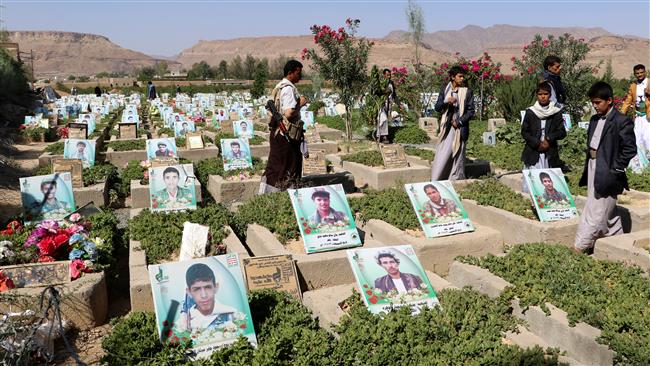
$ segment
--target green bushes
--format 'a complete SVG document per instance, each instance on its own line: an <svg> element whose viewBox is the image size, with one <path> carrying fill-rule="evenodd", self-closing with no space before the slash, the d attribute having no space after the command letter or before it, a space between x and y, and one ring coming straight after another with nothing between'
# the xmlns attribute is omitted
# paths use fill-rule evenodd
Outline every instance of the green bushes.
<svg viewBox="0 0 650 366"><path fill-rule="evenodd" d="M119 180L119 172L115 166L109 163L104 163L96 162L94 166L88 168L84 168L82 173L83 177L84 186L88 186L93 185L101 181L108 181L110 188Z"/></svg>
<svg viewBox="0 0 650 366"><path fill-rule="evenodd" d="M308 108L308 111L311 111L315 113L313 114L317 114L317 113L320 108L324 108L325 106L324 102L320 101L322 100L318 100L311 103L310 104Z"/></svg>
<svg viewBox="0 0 650 366"><path fill-rule="evenodd" d="M409 229L416 229L420 228L417 218L414 212L407 194L403 188L391 188L381 191L370 190L362 197L350 198L350 206L352 211L357 213L360 220L366 222L372 219L380 219L402 230Z"/></svg>
<svg viewBox="0 0 650 366"><path fill-rule="evenodd" d="M231 225L241 238L246 236L247 225L256 223L267 228L278 237L279 241L284 244L291 239L296 239L300 237L300 233L289 196L286 192L279 192L254 197L239 207Z"/></svg>
<svg viewBox="0 0 650 366"><path fill-rule="evenodd" d="M648 192L650 193L650 168L646 168L641 174L636 174L632 172L628 172L627 177L628 175L628 181L630 189L634 189L639 191Z"/></svg>
<svg viewBox="0 0 650 366"><path fill-rule="evenodd" d="M146 209L129 221L129 231L133 239L140 241L141 246L146 252L148 264L158 263L163 260L167 260L180 249L184 222L188 221L194 223L209 226L212 246L206 249L207 253L215 254L219 250L218 246L227 236L227 232L224 228L231 221L231 215L227 209L218 203L192 211L174 212L159 212L153 213Z"/></svg>
<svg viewBox="0 0 650 366"><path fill-rule="evenodd" d="M629 267L617 262L595 260L585 255L573 253L568 247L541 244L515 245L505 257L488 256L481 259L473 258L463 258L465 262L483 267L513 284L512 293L519 297L523 307L538 305L545 308L545 303L549 302L567 312L570 322L582 321L602 330L600 341L606 344L616 352L615 364L624 365L650 365L650 307L648 303L650 296L650 280L636 267Z"/></svg>
<svg viewBox="0 0 650 366"><path fill-rule="evenodd" d="M532 220L538 220L531 203L529 199L525 198L502 183L494 179L485 179L468 184L459 191L459 195L464 199L469 199L474 200L480 205L490 206L505 210Z"/></svg>
<svg viewBox="0 0 650 366"><path fill-rule="evenodd" d="M508 121L514 123L521 120L520 111L524 110L533 105L536 100L535 91L537 82L534 77L526 76L521 77L516 77L509 81L504 83L500 83L496 85L494 95L496 103L495 108L496 112Z"/></svg>
<svg viewBox="0 0 650 366"><path fill-rule="evenodd" d="M209 175L218 175L222 177L238 176L243 173L249 175L261 174L267 164L258 158L254 157L252 159L253 167L246 169L240 169L224 171L223 166L223 162L221 158L210 158L199 161L195 167L195 174L202 186L207 187Z"/></svg>
<svg viewBox="0 0 650 366"><path fill-rule="evenodd" d="M433 161L435 156L435 151L411 147L405 147L404 150L406 155L416 156L421 158L430 162Z"/></svg>
<svg viewBox="0 0 650 366"><path fill-rule="evenodd" d="M63 141L59 141L51 144L47 146L44 150L44 151L53 155L63 155L64 151L64 143Z"/></svg>
<svg viewBox="0 0 650 366"><path fill-rule="evenodd" d="M417 126L412 125L403 127L397 129L394 136L393 142L397 143L414 144L424 144L429 142L429 138L428 134Z"/></svg>
<svg viewBox="0 0 650 366"><path fill-rule="evenodd" d="M515 138L513 131L519 128L519 123L510 123L505 126L501 126L496 130L497 141L495 146L487 146L482 143L482 135L487 129L487 122L475 121L471 121L470 136L467 142L466 152L467 156L489 161L493 163L497 166L505 170L514 171L522 169L523 165L520 158L523 147L523 139L519 137ZM506 138L506 140L500 140L500 138Z"/></svg>
<svg viewBox="0 0 650 366"><path fill-rule="evenodd" d="M345 121L342 117L338 116L318 116L315 121L316 123L325 125L326 126L330 128L339 130L345 132Z"/></svg>
<svg viewBox="0 0 650 366"><path fill-rule="evenodd" d="M146 146L145 140L139 139L137 140L126 140L122 141L118 140L109 142L108 147L112 148L115 151L128 151L141 150L145 150Z"/></svg>
<svg viewBox="0 0 650 366"><path fill-rule="evenodd" d="M582 172L582 169L586 160L587 134L587 130L574 126L571 130L567 131L567 136L559 142L560 146L560 157L563 162L574 170Z"/></svg>
<svg viewBox="0 0 650 366"><path fill-rule="evenodd" d="M366 150L343 156L340 158L344 161L348 161L362 164L368 166L379 167L383 167L383 159L380 152L376 150Z"/></svg>
<svg viewBox="0 0 650 366"><path fill-rule="evenodd" d="M145 169L141 166L139 161L133 160L128 162L127 166L122 170L120 178L121 180L120 190L120 194L125 197L130 194L130 186L131 180L137 180L144 184L148 184L148 180L146 180L144 175Z"/></svg>

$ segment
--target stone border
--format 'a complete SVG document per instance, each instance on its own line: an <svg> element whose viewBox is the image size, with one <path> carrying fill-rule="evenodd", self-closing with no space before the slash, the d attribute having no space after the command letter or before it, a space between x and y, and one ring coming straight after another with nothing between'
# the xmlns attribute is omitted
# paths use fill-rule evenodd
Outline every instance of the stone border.
<svg viewBox="0 0 650 366"><path fill-rule="evenodd" d="M260 186L261 177L257 176L254 176L249 179L241 180L229 181L218 175L209 175L208 179L207 190L209 192L216 202L228 205L235 202L244 202L250 200L258 194Z"/></svg>
<svg viewBox="0 0 650 366"><path fill-rule="evenodd" d="M150 208L149 185L145 185L141 184L139 180L131 180L130 186L131 202L131 208ZM201 202L202 198L201 185L197 178L194 181L195 190L196 194L197 202Z"/></svg>
<svg viewBox="0 0 650 366"><path fill-rule="evenodd" d="M532 306L527 309L522 309L519 304L519 300L515 298L512 302L513 315L526 321L528 329L548 344L561 349L570 357L585 364L598 365L612 365L615 353L608 346L601 344L596 341L601 336L601 331L581 321L574 326L569 325L567 313L549 303L545 303L551 313L547 316L539 306ZM458 262L454 262L451 266L448 278L449 282L458 287L468 286L491 297L498 297L506 287L512 287L510 283L486 270L480 267Z"/></svg>
<svg viewBox="0 0 650 366"><path fill-rule="evenodd" d="M77 328L81 330L87 330L104 324L107 320L108 308L108 298L106 284L105 274L103 271L95 273L85 273L78 279L68 283L54 286L60 295L60 306L62 317L73 324ZM38 304L39 298L45 287L27 287L25 288L17 288L0 295L0 299L4 296L16 296L21 298L17 302L28 300L30 304ZM19 310L21 306L14 306L7 304L4 300L0 302L0 311L7 312L15 312Z"/></svg>
<svg viewBox="0 0 650 366"><path fill-rule="evenodd" d="M366 238L371 237L389 246L396 243L412 245L424 268L442 276L447 275L450 266L457 256L471 255L476 256L483 256L489 253L494 254L503 253L503 237L499 232L489 227L479 225L475 225L476 229L474 232L461 233L454 235L435 238L415 237L382 220L372 219L363 225L363 229L366 233Z"/></svg>
<svg viewBox="0 0 650 366"><path fill-rule="evenodd" d="M596 241L594 248L594 257L600 260L618 261L628 265L635 265L639 267L647 273L650 273L650 251L644 249L650 246L650 236L647 231L637 231L631 233L601 238Z"/></svg>
<svg viewBox="0 0 650 366"><path fill-rule="evenodd" d="M381 190L391 187L397 186L401 186L406 183L411 183L427 181L431 179L431 172L429 167L421 166L413 166L402 168L385 169L382 167L372 167L357 163L348 161L342 161L342 169L349 172L354 176L357 187L367 186L374 189Z"/></svg>
<svg viewBox="0 0 650 366"><path fill-rule="evenodd" d="M147 159L147 155L146 150L117 151L115 151L109 146L105 154L105 161L109 162L115 166L121 169L127 166L128 162L132 160L142 161Z"/></svg>
<svg viewBox="0 0 650 366"><path fill-rule="evenodd" d="M103 181L98 183L87 187L77 188L73 189L76 207L82 207L88 203L93 202L97 206L107 206L109 198L108 195L108 186L107 181Z"/></svg>
<svg viewBox="0 0 650 366"><path fill-rule="evenodd" d="M344 137L344 132L343 132L339 130L330 128L324 124L320 124L316 123L315 125L318 132L321 138L321 139L326 140L335 141L342 140Z"/></svg>
<svg viewBox="0 0 650 366"><path fill-rule="evenodd" d="M177 151L180 158L188 159L194 163L210 158L215 158L219 157L219 148L213 145L207 145L202 149L192 149L192 150L185 148L177 148Z"/></svg>
<svg viewBox="0 0 650 366"><path fill-rule="evenodd" d="M154 311L153 299L147 266L145 251L140 248L140 242L130 239L129 242L129 284L131 311ZM227 253L238 253L241 258L249 257L248 252L229 226L226 227L230 234L222 241L226 246ZM131 219L138 215L142 209L132 209L130 212Z"/></svg>

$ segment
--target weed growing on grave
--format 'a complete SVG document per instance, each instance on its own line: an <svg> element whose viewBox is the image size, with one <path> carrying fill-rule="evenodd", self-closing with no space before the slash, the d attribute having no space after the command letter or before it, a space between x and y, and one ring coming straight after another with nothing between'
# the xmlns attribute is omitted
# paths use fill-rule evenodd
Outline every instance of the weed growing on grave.
<svg viewBox="0 0 650 366"><path fill-rule="evenodd" d="M64 142L61 141L50 144L44 150L44 152L47 152L53 155L63 155L64 151Z"/></svg>
<svg viewBox="0 0 650 366"><path fill-rule="evenodd" d="M174 136L174 130L168 127L164 127L162 128L157 129L157 134L159 137L163 135L172 136Z"/></svg>
<svg viewBox="0 0 650 366"><path fill-rule="evenodd" d="M137 180L141 182L141 184L148 184L148 179L145 179L145 169L140 165L140 161L134 160L128 162L127 166L121 171L120 178L121 184L120 182L119 191L124 198L130 194L130 186L131 180Z"/></svg>
<svg viewBox="0 0 650 366"><path fill-rule="evenodd" d="M413 209L407 194L403 188L389 188L381 191L371 190L367 191L363 197L359 197L351 198L349 202L352 211L358 214L359 220L366 222L372 219L377 219L382 220L402 230L409 229L416 229L420 228L416 215L413 213Z"/></svg>
<svg viewBox="0 0 650 366"><path fill-rule="evenodd" d="M434 160L435 155L435 151L411 147L405 147L404 152L405 150L405 154L419 157L430 162Z"/></svg>
<svg viewBox="0 0 650 366"><path fill-rule="evenodd" d="M533 220L538 220L530 200L524 197L497 180L493 179L485 179L471 183L460 189L459 194L463 199L468 199L475 200L479 205L496 207L524 217Z"/></svg>
<svg viewBox="0 0 650 366"><path fill-rule="evenodd" d="M225 226L229 224L232 215L222 204L213 204L196 210L173 212L152 212L146 209L129 221L129 229L132 239L139 241L142 249L146 251L148 265L171 259L180 249L182 239L183 225L185 221L210 226L210 238L206 252L206 256L219 254L224 249L221 244L228 234Z"/></svg>
<svg viewBox="0 0 650 366"><path fill-rule="evenodd" d="M316 123L324 125L330 128L335 129L342 131L345 131L345 121L342 117L338 116L319 116L317 117L316 118Z"/></svg>
<svg viewBox="0 0 650 366"><path fill-rule="evenodd" d="M252 159L253 167L246 169L240 169L224 171L223 166L223 162L221 158L210 158L199 161L196 165L195 170L195 174L203 187L207 187L209 175L218 175L224 178L229 177L240 177L243 179L249 178L254 175L258 175L262 173L266 165L261 159L254 157Z"/></svg>
<svg viewBox="0 0 650 366"><path fill-rule="evenodd" d="M630 189L634 189L639 191L648 192L650 193L650 168L646 168L641 174L636 174L632 172L628 172L627 177L628 175L628 182Z"/></svg>
<svg viewBox="0 0 650 366"><path fill-rule="evenodd" d="M108 181L109 187L112 187L114 183L119 180L119 173L116 167L109 163L103 163L96 162L94 166L87 168L83 168L83 178L84 186L90 186L102 181Z"/></svg>
<svg viewBox="0 0 650 366"><path fill-rule="evenodd" d="M496 133L496 146L487 146L482 143L482 135L487 129L487 122L473 121L471 123L470 135L468 140L466 153L468 157L478 158L492 162L497 166L503 169L511 171L521 170L523 164L520 158L523 147L523 139L519 137L517 139L516 129L520 127L518 123L509 123L504 126L499 126ZM504 139L501 141L499 136Z"/></svg>
<svg viewBox="0 0 650 366"><path fill-rule="evenodd" d="M362 164L367 166L378 167L383 167L383 159L380 152L376 150L366 150L342 156L342 161L348 161Z"/></svg>
<svg viewBox="0 0 650 366"><path fill-rule="evenodd" d="M139 139L137 140L126 140L122 141L118 140L109 142L108 147L112 148L115 151L125 151L146 150L146 144L145 140Z"/></svg>
<svg viewBox="0 0 650 366"><path fill-rule="evenodd" d="M231 225L236 232L242 237L246 237L247 226L254 223L258 224L268 229L277 236L280 242L284 244L289 240L300 238L300 233L289 196L286 192L273 193L257 196L240 206L234 217Z"/></svg>
<svg viewBox="0 0 650 366"><path fill-rule="evenodd" d="M480 266L505 279L514 285L512 293L520 298L523 307L538 305L545 309L544 303L550 302L568 313L569 320L573 323L582 321L602 330L600 341L608 345L616 352L615 365L650 365L650 350L647 346L650 342L650 281L638 267L629 267L617 262L595 260L585 255L573 253L570 249L563 246L542 244L515 245L504 257L487 256L483 258L462 258L464 262Z"/></svg>
<svg viewBox="0 0 650 366"><path fill-rule="evenodd" d="M412 125L403 127L397 129L394 136L393 142L397 143L414 144L424 144L429 142L429 138L428 134L417 126Z"/></svg>

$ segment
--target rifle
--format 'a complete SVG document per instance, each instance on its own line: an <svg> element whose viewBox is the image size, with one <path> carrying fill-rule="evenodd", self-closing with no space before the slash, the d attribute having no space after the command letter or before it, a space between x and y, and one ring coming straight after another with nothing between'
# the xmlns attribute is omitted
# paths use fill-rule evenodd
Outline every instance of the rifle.
<svg viewBox="0 0 650 366"><path fill-rule="evenodd" d="M289 138L287 134L286 126L284 124L284 116L278 112L278 111L273 100L268 100L266 104L265 108L271 115L271 119L268 126L272 129L277 126L282 134L285 138L287 142L290 142Z"/></svg>

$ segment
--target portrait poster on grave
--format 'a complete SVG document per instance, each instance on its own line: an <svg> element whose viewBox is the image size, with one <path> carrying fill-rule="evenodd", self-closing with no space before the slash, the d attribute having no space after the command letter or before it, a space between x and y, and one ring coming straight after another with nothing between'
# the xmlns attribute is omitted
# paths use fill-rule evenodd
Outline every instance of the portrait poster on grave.
<svg viewBox="0 0 650 366"><path fill-rule="evenodd" d="M88 138L88 126L87 124L77 123L68 123L68 138L73 139L84 139L84 140Z"/></svg>
<svg viewBox="0 0 650 366"><path fill-rule="evenodd" d="M96 127L96 123L94 115L90 114L80 114L78 120L79 123L85 124L87 125L88 135L92 135Z"/></svg>
<svg viewBox="0 0 650 366"><path fill-rule="evenodd" d="M405 188L423 231L426 237L430 238L450 235L463 232L475 231L475 229L454 188L450 181L438 181L434 182L426 182L410 184L406 184Z"/></svg>
<svg viewBox="0 0 650 366"><path fill-rule="evenodd" d="M370 312L374 314L384 313L407 306L411 309L412 314L418 314L424 306L431 308L439 304L437 296L426 274L413 249L410 245L374 248L354 249L347 250L347 255L364 301Z"/></svg>
<svg viewBox="0 0 650 366"><path fill-rule="evenodd" d="M168 125L170 128L174 128L175 124L175 123L184 121L184 117L181 114L177 113L173 113L169 116Z"/></svg>
<svg viewBox="0 0 650 366"><path fill-rule="evenodd" d="M233 131L235 136L241 138L252 138L254 134L254 129L252 120L238 120L232 122Z"/></svg>
<svg viewBox="0 0 650 366"><path fill-rule="evenodd" d="M229 117L229 115L227 109L223 108L218 108L217 110L216 108L215 114L217 121L224 121L228 119Z"/></svg>
<svg viewBox="0 0 650 366"><path fill-rule="evenodd" d="M303 164L302 175L303 177L312 175L327 174L327 167L325 159L325 154L323 150L311 150L308 157L303 157Z"/></svg>
<svg viewBox="0 0 650 366"><path fill-rule="evenodd" d="M64 143L64 158L69 159L77 159L81 161L84 168L88 168L94 166L95 160L95 140L71 139L66 139Z"/></svg>
<svg viewBox="0 0 650 366"><path fill-rule="evenodd" d="M51 161L52 163L52 173L57 173L70 172L72 179L72 184L73 188L83 188L83 165L80 159L53 158Z"/></svg>
<svg viewBox="0 0 650 366"><path fill-rule="evenodd" d="M563 113L562 116L563 120L563 124L565 128L566 131L569 131L572 127L572 122L570 114L566 113Z"/></svg>
<svg viewBox="0 0 650 366"><path fill-rule="evenodd" d="M25 223L36 223L46 220L60 220L76 209L73 191L71 174L67 172L45 175L19 178L20 183L22 204L25 215Z"/></svg>
<svg viewBox="0 0 650 366"><path fill-rule="evenodd" d="M178 137L182 137L186 135L187 133L196 131L194 122L189 120L185 120L181 122L175 122L174 125L175 136Z"/></svg>
<svg viewBox="0 0 650 366"><path fill-rule="evenodd" d="M207 358L213 352L236 342L240 336L245 337L256 348L257 342L239 258L237 254L225 254L225 255L152 265L148 267L150 281L152 290L157 329L161 340L165 344L192 341L192 349L195 354L193 358Z"/></svg>
<svg viewBox="0 0 650 366"><path fill-rule="evenodd" d="M542 169L522 170L523 175L528 188L540 221L545 222L570 219L578 216L578 212L564 176L560 168L554 168L550 169Z"/></svg>
<svg viewBox="0 0 650 366"><path fill-rule="evenodd" d="M225 171L250 168L252 167L252 159L248 139L244 138L240 138L238 139L221 139L220 143L221 145L221 152Z"/></svg>
<svg viewBox="0 0 650 366"><path fill-rule="evenodd" d="M168 211L192 209L196 209L197 202L194 181L195 178L192 164L182 164L173 166L161 167L153 167L148 170L149 174L150 208L152 212L163 211Z"/></svg>
<svg viewBox="0 0 650 366"><path fill-rule="evenodd" d="M249 291L264 289L273 289L288 293L300 301L302 296L298 280L295 264L291 255L274 255L272 256L266 256L246 258L242 259L246 284Z"/></svg>
<svg viewBox="0 0 650 366"><path fill-rule="evenodd" d="M122 115L122 119L121 122L124 123L134 123L138 124L139 122L139 118L137 113L133 110L125 110Z"/></svg>
<svg viewBox="0 0 650 366"><path fill-rule="evenodd" d="M637 155L630 160L628 167L630 169L637 174L642 174L643 172L650 164L646 151L643 147L639 146L637 148Z"/></svg>
<svg viewBox="0 0 650 366"><path fill-rule="evenodd" d="M12 280L16 288L33 287L38 287L42 286L63 284L71 281L70 270L70 260L66 261L59 261L44 263L35 263L6 266L1 267L3 274Z"/></svg>
<svg viewBox="0 0 650 366"><path fill-rule="evenodd" d="M394 144L386 145L380 144L380 150L383 160L385 169L400 168L404 168L409 166L402 146L398 144Z"/></svg>
<svg viewBox="0 0 650 366"><path fill-rule="evenodd" d="M297 220L305 248L307 254L361 245L360 237L342 185L338 184L325 186L296 189L289 189L288 191Z"/></svg>
<svg viewBox="0 0 650 366"><path fill-rule="evenodd" d="M118 126L120 139L136 139L137 137L137 123L119 123Z"/></svg>
<svg viewBox="0 0 650 366"><path fill-rule="evenodd" d="M200 132L191 132L186 134L186 144L187 148L191 150L198 149L202 149L205 147L202 135Z"/></svg>
<svg viewBox="0 0 650 366"><path fill-rule="evenodd" d="M483 143L484 145L493 146L497 145L496 144L496 135L495 131L487 131L482 134Z"/></svg>
<svg viewBox="0 0 650 366"><path fill-rule="evenodd" d="M314 116L314 112L312 111L308 111L304 109L300 111L301 119L304 123L304 128L312 127L315 125Z"/></svg>
<svg viewBox="0 0 650 366"><path fill-rule="evenodd" d="M164 138L150 139L146 140L146 144L147 158L150 160L158 158L177 158L178 156L175 138L170 137L168 138Z"/></svg>
<svg viewBox="0 0 650 366"><path fill-rule="evenodd" d="M589 126L589 121L581 121L579 122L578 123L578 127L583 129L587 130Z"/></svg>

